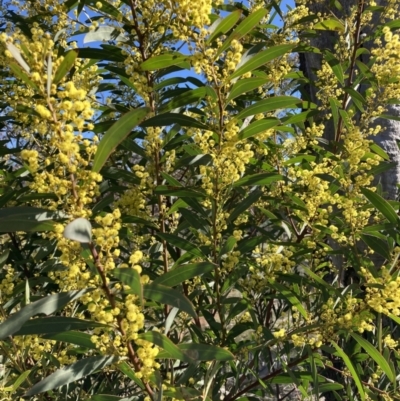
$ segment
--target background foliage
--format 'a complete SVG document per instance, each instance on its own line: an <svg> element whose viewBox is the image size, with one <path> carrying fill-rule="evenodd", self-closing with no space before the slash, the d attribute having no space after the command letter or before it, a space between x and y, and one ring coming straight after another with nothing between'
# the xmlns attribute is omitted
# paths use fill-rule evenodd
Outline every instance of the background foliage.
<svg viewBox="0 0 400 401"><path fill-rule="evenodd" d="M4 3L1 30L1 140L0 191L1 400L59 400L248 400L323 397L340 400L398 400L400 302L398 201L386 201L384 190L375 177L392 166L386 153L372 141L381 130L378 118L397 118L386 114L388 104L399 104L399 2L394 0L381 7L371 0L361 1L345 13L340 1L331 1L329 14L311 14L305 0L289 11L278 1L225 2L221 1L39 0ZM313 81L304 75L298 57L316 53L322 64ZM311 46L311 39L329 30L334 51ZM310 87L317 95L317 103L311 102ZM325 139L333 129L334 138Z"/></svg>

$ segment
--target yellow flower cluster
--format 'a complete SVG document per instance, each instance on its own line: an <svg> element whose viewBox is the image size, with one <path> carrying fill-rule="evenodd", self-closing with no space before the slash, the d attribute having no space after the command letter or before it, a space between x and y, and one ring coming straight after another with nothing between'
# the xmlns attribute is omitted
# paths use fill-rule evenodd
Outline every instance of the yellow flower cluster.
<svg viewBox="0 0 400 401"><path fill-rule="evenodd" d="M331 298L323 305L320 317L321 321L323 321L324 325L323 333L326 340L329 340L330 336L332 336L337 326L344 329L357 331L361 333L365 331L371 331L375 328L372 324L373 316L370 311L367 304L363 301L350 295L348 295L343 299L336 301Z"/></svg>
<svg viewBox="0 0 400 401"><path fill-rule="evenodd" d="M387 315L392 314L396 316L400 316L400 277L396 274L393 276L387 268L383 267L380 271L378 277L374 277L371 272L364 268L360 269L366 281L366 296L365 300L368 305L378 313L382 313Z"/></svg>

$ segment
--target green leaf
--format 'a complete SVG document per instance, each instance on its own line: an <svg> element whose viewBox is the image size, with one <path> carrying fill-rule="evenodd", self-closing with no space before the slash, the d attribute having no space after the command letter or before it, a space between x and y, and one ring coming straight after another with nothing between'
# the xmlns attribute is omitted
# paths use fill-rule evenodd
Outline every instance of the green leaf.
<svg viewBox="0 0 400 401"><path fill-rule="evenodd" d="M139 296L141 305L143 304L143 288L140 280L140 276L137 270L132 268L119 268L113 270L113 276L120 280L124 284L130 287L134 294Z"/></svg>
<svg viewBox="0 0 400 401"><path fill-rule="evenodd" d="M339 111L340 105L338 100L331 97L330 96L329 100L331 108L333 121L334 123L335 132L337 132L339 120Z"/></svg>
<svg viewBox="0 0 400 401"><path fill-rule="evenodd" d="M23 231L27 232L34 231L50 231L54 229L55 222L50 219L64 217L56 212L38 208L20 206L22 207L12 207L0 209L0 232L12 232Z"/></svg>
<svg viewBox="0 0 400 401"><path fill-rule="evenodd" d="M236 205L234 209L230 215L228 219L228 222L232 222L237 218L244 212L249 210L249 209L254 203L258 201L262 194L262 192L258 190L255 190L247 194L245 198Z"/></svg>
<svg viewBox="0 0 400 401"><path fill-rule="evenodd" d="M179 113L163 113L150 118L139 125L142 127L160 127L173 125L178 123L182 127L191 127L207 130L211 129L204 124L193 118Z"/></svg>
<svg viewBox="0 0 400 401"><path fill-rule="evenodd" d="M374 346L365 339L357 334L349 332L350 334L358 343L368 354L377 364L384 372L391 382L395 382L396 377L390 366L388 362L378 351Z"/></svg>
<svg viewBox="0 0 400 401"><path fill-rule="evenodd" d="M206 45L208 45L216 38L221 34L224 34L228 32L237 22L240 19L242 12L241 10L237 10L229 14L223 19L221 20L215 28L206 41Z"/></svg>
<svg viewBox="0 0 400 401"><path fill-rule="evenodd" d="M216 346L206 344L188 343L182 343L177 345L180 350L181 350L193 360L198 361L212 361L210 360L227 361L234 360L233 354L227 350L221 348ZM165 358L167 359L172 357L172 355L168 355L168 352L162 351L158 354L157 358Z"/></svg>
<svg viewBox="0 0 400 401"><path fill-rule="evenodd" d="M232 236L230 236L226 241L224 245L221 249L219 255L220 257L232 251L237 242L236 238Z"/></svg>
<svg viewBox="0 0 400 401"><path fill-rule="evenodd" d="M238 136L240 140L246 139L253 136L257 135L274 127L280 124L280 120L276 118L270 117L272 118L266 118L259 120L255 121L242 130L238 133Z"/></svg>
<svg viewBox="0 0 400 401"><path fill-rule="evenodd" d="M282 284L275 282L271 283L270 282L271 287L277 290L278 293L280 294L290 302L301 314L306 320L308 317L307 311L306 311L301 303L294 293Z"/></svg>
<svg viewBox="0 0 400 401"><path fill-rule="evenodd" d="M398 215L390 204L378 194L366 188L361 188L361 191L365 197L369 200L376 209L380 212L392 223L399 223Z"/></svg>
<svg viewBox="0 0 400 401"><path fill-rule="evenodd" d="M86 293L93 290L91 289L86 289L78 291L63 292L51 295L29 304L25 306L17 312L11 315L10 317L0 324L0 341L20 330L24 323L37 314L42 314L49 315L60 309L67 304L77 299Z"/></svg>
<svg viewBox="0 0 400 401"><path fill-rule="evenodd" d="M71 383L89 375L109 365L118 361L118 357L114 356L94 356L88 358L82 359L77 362L62 369L58 370L38 383L37 383L29 390L24 395L24 397L32 396Z"/></svg>
<svg viewBox="0 0 400 401"><path fill-rule="evenodd" d="M168 101L161 106L160 111L161 113L165 112L194 103L204 98L209 95L212 99L216 99L216 94L211 87L201 87L195 89L189 90L168 100Z"/></svg>
<svg viewBox="0 0 400 401"><path fill-rule="evenodd" d="M261 113L266 113L275 110L286 108L302 108L302 102L300 98L289 96L277 96L275 97L271 97L257 102L251 105L243 110L236 116L235 116L237 120L243 119L249 116ZM307 103L305 105L307 108Z"/></svg>
<svg viewBox="0 0 400 401"><path fill-rule="evenodd" d="M341 62L335 58L335 57L331 52L327 51L325 51L325 58L332 70L341 85L344 85L345 83L344 79L344 75Z"/></svg>
<svg viewBox="0 0 400 401"><path fill-rule="evenodd" d="M55 74L53 81L54 84L58 84L66 75L74 65L75 61L78 56L78 51L76 50L70 50L64 55L64 59L63 60L59 66Z"/></svg>
<svg viewBox="0 0 400 401"><path fill-rule="evenodd" d="M156 235L163 240L164 240L169 244L177 247L184 250L189 253L195 256L202 258L206 257L205 256L200 250L200 249L185 239L176 235L168 233L157 233Z"/></svg>
<svg viewBox="0 0 400 401"><path fill-rule="evenodd" d="M136 375L135 371L124 361L122 361L122 362L118 364L118 368L129 378L133 381L143 390L145 389L145 387L143 383Z"/></svg>
<svg viewBox="0 0 400 401"><path fill-rule="evenodd" d="M62 332L54 334L50 334L42 335L43 338L77 345L86 348L92 349L96 349L96 345L91 341L91 335L89 334L76 331L69 331L67 332Z"/></svg>
<svg viewBox="0 0 400 401"><path fill-rule="evenodd" d="M147 115L151 111L147 106L130 111L122 116L119 120L110 127L104 135L99 144L93 162L92 171L99 172L111 154L120 143L129 135L133 128L139 124Z"/></svg>
<svg viewBox="0 0 400 401"><path fill-rule="evenodd" d="M383 158L385 160L390 160L390 158L388 154L378 145L375 143L371 143L370 146L371 151L372 151L376 154Z"/></svg>
<svg viewBox="0 0 400 401"><path fill-rule="evenodd" d="M364 112L364 106L366 103L366 101L362 95L357 91L352 88L346 87L348 88L344 88L345 92L347 92L351 97L351 98L358 109L362 112Z"/></svg>
<svg viewBox="0 0 400 401"><path fill-rule="evenodd" d="M331 341L331 343L334 347L339 355L343 360L344 362L351 374L351 377L354 381L358 389L361 400L365 401L365 395L364 388L356 371L348 356L346 354L334 341Z"/></svg>
<svg viewBox="0 0 400 401"><path fill-rule="evenodd" d="M163 185L160 185L156 187L154 192L161 195L168 196L174 196L182 198L202 198L206 197L206 194L199 192L194 189L176 187Z"/></svg>
<svg viewBox="0 0 400 401"><path fill-rule="evenodd" d="M370 248L375 252L379 254L385 258L385 259L390 260L391 258L391 254L387 241L385 241L375 236L368 235L364 234L359 235L361 238L367 245Z"/></svg>
<svg viewBox="0 0 400 401"><path fill-rule="evenodd" d="M246 176L233 183L233 187L245 186L262 185L266 185L270 184L274 182L283 180L284 178L282 175L273 173L261 173L257 174Z"/></svg>
<svg viewBox="0 0 400 401"><path fill-rule="evenodd" d="M11 392L12 393L16 391L27 378L31 372L31 370L26 370L28 371L23 372L15 381L12 386L7 387L3 388L3 391Z"/></svg>
<svg viewBox="0 0 400 401"><path fill-rule="evenodd" d="M15 63L9 63L9 65L10 69L14 72L15 76L20 79L24 82L29 86L35 90L39 90L38 86L34 83L22 69Z"/></svg>
<svg viewBox="0 0 400 401"><path fill-rule="evenodd" d="M152 57L143 62L140 67L142 71L152 71L165 68L176 65L182 68L190 69L190 63L186 60L188 60L188 56L186 56L178 52L172 52L170 53L166 53Z"/></svg>
<svg viewBox="0 0 400 401"><path fill-rule="evenodd" d="M233 39L239 40L248 33L267 15L268 11L267 7L261 8L252 13L245 18L235 29L231 34L224 42L222 46L219 49L216 56L217 57L224 51L229 47Z"/></svg>
<svg viewBox="0 0 400 401"><path fill-rule="evenodd" d="M342 22L335 18L330 18L313 25L313 29L322 30L328 30L341 32L345 32L345 27Z"/></svg>
<svg viewBox="0 0 400 401"><path fill-rule="evenodd" d="M83 218L77 218L68 224L65 228L63 234L64 237L71 240L76 241L80 243L90 243L92 238L92 227L89 221Z"/></svg>
<svg viewBox="0 0 400 401"><path fill-rule="evenodd" d="M293 44L283 44L281 45L277 45L265 50L258 53L245 63L237 69L234 73L230 75L229 80L239 77L248 72L260 67L264 65L270 61L278 57L282 56L291 50L295 47Z"/></svg>
<svg viewBox="0 0 400 401"><path fill-rule="evenodd" d="M88 321L70 317L55 316L57 317L34 318L36 319L29 320L25 323L23 325L14 335L25 335L56 334L63 331L78 330L84 330L91 327L107 327L107 325L99 323L92 321Z"/></svg>
<svg viewBox="0 0 400 401"><path fill-rule="evenodd" d="M178 266L164 274L156 278L152 283L173 287L183 282L210 272L214 271L216 266L212 263L208 262L198 262L200 263L186 264Z"/></svg>
<svg viewBox="0 0 400 401"><path fill-rule="evenodd" d="M152 283L144 285L143 292L144 298L148 299L164 304L170 305L175 307L185 312L194 318L197 318L197 315L193 306L191 302L182 294L178 291L172 288L152 282Z"/></svg>
<svg viewBox="0 0 400 401"><path fill-rule="evenodd" d="M107 14L107 15L112 17L119 22L122 20L126 23L130 23L130 21L115 7L106 0L84 0L85 4L86 4L95 9L101 12L101 14ZM102 6L100 7L102 8L97 7L97 2L100 2Z"/></svg>
<svg viewBox="0 0 400 401"><path fill-rule="evenodd" d="M260 87L266 84L271 81L269 79L261 78L248 78L239 80L232 86L225 103L229 103L230 101L244 93L251 91Z"/></svg>
<svg viewBox="0 0 400 401"><path fill-rule="evenodd" d="M180 360L187 362L193 362L193 360L188 356L176 345L167 337L159 332L153 331L149 331L138 335L139 339L145 340L154 344L166 351L172 358Z"/></svg>
<svg viewBox="0 0 400 401"><path fill-rule="evenodd" d="M121 53L121 50L117 51L110 51L105 49L93 48L81 48L77 49L73 49L79 52L79 57L82 58L86 58L99 60L106 61L123 62L125 60L125 56Z"/></svg>

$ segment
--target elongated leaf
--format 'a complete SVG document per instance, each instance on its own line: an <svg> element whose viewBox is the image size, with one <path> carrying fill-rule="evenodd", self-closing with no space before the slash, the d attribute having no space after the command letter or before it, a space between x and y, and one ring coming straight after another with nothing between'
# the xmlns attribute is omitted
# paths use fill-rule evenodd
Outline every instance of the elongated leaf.
<svg viewBox="0 0 400 401"><path fill-rule="evenodd" d="M228 222L232 222L241 214L247 210L249 210L250 206L254 204L261 196L262 192L258 190L254 190L256 191L253 191L245 197L242 201L237 204L235 208L232 212L228 219Z"/></svg>
<svg viewBox="0 0 400 401"><path fill-rule="evenodd" d="M295 97L289 96L278 96L265 99L257 102L248 107L239 113L236 117L238 120L246 118L246 117L260 113L265 113L282 108L286 108L301 107L302 103L300 99Z"/></svg>
<svg viewBox="0 0 400 401"><path fill-rule="evenodd" d="M23 231L27 232L34 231L50 231L54 229L55 222L50 219L62 217L62 215L58 215L57 212L49 211L43 209L31 207L11 207L9 208L4 208L0 209L0 232L10 232Z"/></svg>
<svg viewBox="0 0 400 401"><path fill-rule="evenodd" d="M92 349L96 349L96 345L91 341L91 335L89 334L76 331L69 331L67 332L62 332L54 334L50 334L42 335L43 338L77 345L86 348Z"/></svg>
<svg viewBox="0 0 400 401"><path fill-rule="evenodd" d="M390 366L388 362L377 350L372 344L365 339L359 335L355 333L350 333L350 334L377 364L384 372L391 382L395 382L395 375Z"/></svg>
<svg viewBox="0 0 400 401"><path fill-rule="evenodd" d="M392 223L398 223L399 221L397 214L393 208L386 200L376 193L366 188L361 188L361 191L365 197L369 200L376 209L380 212Z"/></svg>
<svg viewBox="0 0 400 401"><path fill-rule="evenodd" d="M125 56L121 53L121 50L117 51L110 51L105 49L93 48L81 48L77 49L73 49L78 51L79 53L79 57L82 58L86 58L100 60L104 61L105 60L118 62L122 62L125 60Z"/></svg>
<svg viewBox="0 0 400 401"><path fill-rule="evenodd" d="M64 237L81 243L90 243L92 238L92 227L89 221L83 218L78 218L69 223L65 228L63 233Z"/></svg>
<svg viewBox="0 0 400 401"><path fill-rule="evenodd" d="M26 392L24 396L27 397L42 393L43 392L54 389L67 384L71 383L89 375L94 372L100 370L109 365L118 361L118 357L114 356L94 356L88 358L82 359L77 362L62 369L58 370L38 383L34 385L31 389Z"/></svg>
<svg viewBox="0 0 400 401"><path fill-rule="evenodd" d="M20 79L33 89L37 90L39 89L37 85L30 79L26 73L22 70L20 66L15 63L10 63L9 66L11 70L12 70L16 77Z"/></svg>
<svg viewBox="0 0 400 401"><path fill-rule="evenodd" d="M352 88L347 88L349 87L343 89L350 95L352 100L358 109L362 112L364 112L364 106L366 103L366 101L362 95L357 91Z"/></svg>
<svg viewBox="0 0 400 401"><path fill-rule="evenodd" d="M237 242L236 238L232 236L230 236L226 241L223 247L221 248L220 253L219 255L222 256L232 251Z"/></svg>
<svg viewBox="0 0 400 401"><path fill-rule="evenodd" d="M245 186L262 185L266 185L270 184L274 182L283 180L284 178L282 175L273 173L261 173L259 174L258 174L246 176L235 182L234 181L233 187Z"/></svg>
<svg viewBox="0 0 400 401"><path fill-rule="evenodd" d="M365 395L364 388L361 382L357 372L354 367L349 358L343 350L333 341L331 341L331 343L334 347L339 355L343 360L346 366L350 372L351 373L351 377L354 381L358 389L359 393L360 396L363 401L365 401Z"/></svg>
<svg viewBox="0 0 400 401"><path fill-rule="evenodd" d="M387 241L381 239L374 236L363 234L359 235L363 241L375 252L384 257L385 259L390 260L391 258L391 254Z"/></svg>
<svg viewBox="0 0 400 401"><path fill-rule="evenodd" d="M200 192L194 189L175 187L163 185L162 185L155 187L155 193L158 194L168 196L174 196L182 198L202 198L206 197L205 193Z"/></svg>
<svg viewBox="0 0 400 401"><path fill-rule="evenodd" d="M261 8L246 17L235 29L223 44L218 51L216 56L218 56L229 47L233 39L240 40L244 36L250 32L261 20L261 19L265 17L268 12L268 8Z"/></svg>
<svg viewBox="0 0 400 401"><path fill-rule="evenodd" d="M198 262L200 263L185 264L178 266L164 274L156 278L153 283L172 287L177 285L185 281L204 274L214 271L215 265L211 263L207 262Z"/></svg>
<svg viewBox="0 0 400 401"><path fill-rule="evenodd" d="M23 372L15 381L12 386L3 388L3 391L11 392L11 393L16 391L20 386L24 382L31 372L31 370L26 370L28 371Z"/></svg>
<svg viewBox="0 0 400 401"><path fill-rule="evenodd" d="M188 356L176 345L166 336L158 332L153 331L149 331L138 335L138 338L144 340L148 341L156 345L166 351L172 358L180 360L187 362L193 362L192 358Z"/></svg>
<svg viewBox="0 0 400 401"><path fill-rule="evenodd" d="M174 97L164 104L161 108L160 112L165 112L181 107L191 104L203 99L207 96L209 96L214 99L217 97L214 91L211 87L201 87L195 89L189 90L181 94Z"/></svg>
<svg viewBox="0 0 400 401"><path fill-rule="evenodd" d="M238 136L240 140L245 139L254 136L270 129L280 124L280 120L276 118L270 117L272 118L267 118L260 120L255 121L245 128L238 133Z"/></svg>
<svg viewBox="0 0 400 401"><path fill-rule="evenodd" d="M12 43L7 41L5 44L7 49L22 68L29 74L30 72L30 68L29 66L23 58L19 49Z"/></svg>
<svg viewBox="0 0 400 401"><path fill-rule="evenodd" d="M188 57L178 52L170 52L172 53L167 53L155 56L143 62L140 67L144 71L152 71L165 68L176 65L186 69L190 69L190 64L187 60Z"/></svg>
<svg viewBox="0 0 400 401"><path fill-rule="evenodd" d="M198 128L202 129L209 130L209 127L195 119L191 117L178 113L165 113L152 117L140 124L141 127L160 127L173 125L178 123L182 127L189 127Z"/></svg>
<svg viewBox="0 0 400 401"><path fill-rule="evenodd" d="M260 87L264 85L270 81L269 79L263 78L248 78L237 81L232 87L230 91L226 101L227 103L237 97L244 93L251 91Z"/></svg>
<svg viewBox="0 0 400 401"><path fill-rule="evenodd" d="M12 315L0 325L0 341L20 330L24 323L37 314L42 314L49 315L60 309L67 304L77 299L86 293L93 290L91 289L83 289L85 290L65 292L54 294L29 304L25 306L20 310Z"/></svg>
<svg viewBox="0 0 400 401"><path fill-rule="evenodd" d="M136 375L135 371L124 361L122 361L122 362L118 364L118 367L121 371L122 372L133 381L143 390L145 389L145 387L143 383Z"/></svg>
<svg viewBox="0 0 400 401"><path fill-rule="evenodd" d="M177 247L184 250L189 253L193 254L194 256L201 257L205 257L203 253L200 250L200 249L195 246L185 239L173 234L165 233L158 233L157 236L163 240L164 240L169 244Z"/></svg>
<svg viewBox="0 0 400 401"><path fill-rule="evenodd" d="M223 19L220 22L209 36L206 42L207 46L208 45L216 38L221 34L224 34L228 32L237 22L239 20L242 13L241 10L237 10L229 14Z"/></svg>
<svg viewBox="0 0 400 401"><path fill-rule="evenodd" d="M138 125L146 116L150 112L150 108L145 107L130 111L122 116L117 122L110 127L104 135L99 144L93 162L92 171L99 172L102 167L116 147L127 137L134 127Z"/></svg>
<svg viewBox="0 0 400 401"><path fill-rule="evenodd" d="M277 290L279 294L281 294L299 311L305 319L309 318L307 312L295 294L286 287L280 283L274 282L275 283L271 283L271 286Z"/></svg>
<svg viewBox="0 0 400 401"><path fill-rule="evenodd" d="M143 290L138 271L132 268L119 268L113 270L113 275L123 283L131 288L134 294L139 296L142 305L143 303Z"/></svg>
<svg viewBox="0 0 400 401"><path fill-rule="evenodd" d="M187 313L194 318L197 318L197 315L195 311L194 307L190 301L182 294L178 291L172 288L162 285L158 284L154 283L144 285L143 290L144 298L152 300L164 304L170 305L175 307Z"/></svg>
<svg viewBox="0 0 400 401"><path fill-rule="evenodd" d="M336 59L334 55L331 52L327 51L325 53L325 58L332 70L341 85L344 85L344 75L342 66L340 61Z"/></svg>
<svg viewBox="0 0 400 401"><path fill-rule="evenodd" d="M188 343L183 343L177 345L179 349L183 351L192 359L198 361L209 361L213 360L222 361L229 361L234 359L233 354L227 350L216 346L206 344ZM171 355L168 355L168 352L160 352L158 355L159 358L171 358Z"/></svg>
<svg viewBox="0 0 400 401"><path fill-rule="evenodd" d="M95 9L100 11L102 14L106 14L109 16L113 17L118 21L122 20L126 23L130 22L121 12L108 1L106 0L84 0L84 3ZM101 8L97 6L99 2L101 4Z"/></svg>
<svg viewBox="0 0 400 401"><path fill-rule="evenodd" d="M345 28L342 22L335 18L330 18L313 25L313 29L322 30L330 30L334 31L343 32L345 31Z"/></svg>
<svg viewBox="0 0 400 401"><path fill-rule="evenodd" d="M390 158L389 156L385 151L385 150L380 147L380 146L375 143L371 143L370 146L371 151L372 151L381 157L385 160L387 161L391 159Z"/></svg>
<svg viewBox="0 0 400 401"><path fill-rule="evenodd" d="M53 81L53 83L58 84L66 75L75 63L75 61L78 56L78 51L76 50L70 50L64 55L64 59L63 60L59 66L55 74Z"/></svg>
<svg viewBox="0 0 400 401"><path fill-rule="evenodd" d="M57 317L35 318L37 319L28 320L18 331L13 334L16 335L31 335L38 334L36 335L47 334L55 334L63 331L76 330L83 330L87 329L91 327L106 327L106 325L92 321L87 321L75 318L69 317L55 316Z"/></svg>
<svg viewBox="0 0 400 401"><path fill-rule="evenodd" d="M260 67L264 65L270 61L278 57L282 56L291 50L295 47L293 44L284 44L280 45L277 45L265 50L258 53L245 63L237 69L234 73L230 75L229 79L231 80L240 76L248 72Z"/></svg>

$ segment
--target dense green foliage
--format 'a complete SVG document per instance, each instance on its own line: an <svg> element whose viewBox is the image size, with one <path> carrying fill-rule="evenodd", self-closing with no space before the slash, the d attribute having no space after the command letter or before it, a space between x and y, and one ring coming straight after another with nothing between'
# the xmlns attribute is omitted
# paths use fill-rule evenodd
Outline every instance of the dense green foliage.
<svg viewBox="0 0 400 401"><path fill-rule="evenodd" d="M388 155L372 140L382 130L377 118L388 118L387 105L400 103L400 78L399 1L389 1L386 7L362 0L345 15L340 0L330 1L325 13L312 16L304 0L293 10L285 10L279 1L251 1L245 4L206 0L66 0L28 0L5 6L0 37L1 130L0 193L0 395L1 400L160 400L258 400L330 396L338 400L399 400L400 355L398 325L400 321L400 237L399 202L385 200L384 189L373 179L391 166ZM305 76L299 66L299 55L318 54L322 63L313 80ZM323 34L333 39L332 50L314 48L310 39ZM314 88L318 99L312 103L309 88ZM326 141L327 131L334 131L334 140Z"/></svg>

